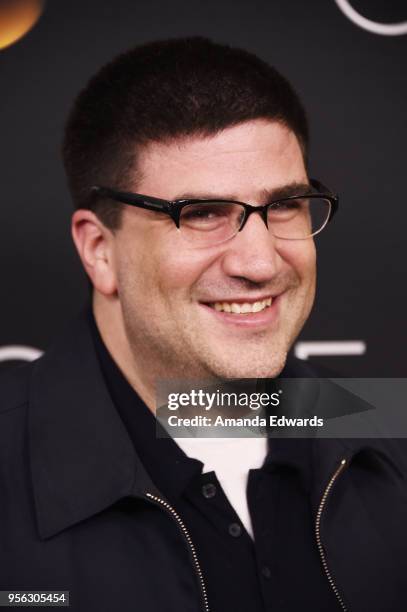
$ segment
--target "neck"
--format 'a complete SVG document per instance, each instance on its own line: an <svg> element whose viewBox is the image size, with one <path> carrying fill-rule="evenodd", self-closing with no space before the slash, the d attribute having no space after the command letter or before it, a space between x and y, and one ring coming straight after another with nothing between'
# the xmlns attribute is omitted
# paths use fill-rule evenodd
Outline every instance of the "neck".
<svg viewBox="0 0 407 612"><path fill-rule="evenodd" d="M155 412L156 405L154 377L154 372L145 372L142 367L143 359L136 360L129 344L124 324L121 306L117 298L107 298L94 291L92 303L94 318L103 342L115 362L129 383L152 412Z"/></svg>

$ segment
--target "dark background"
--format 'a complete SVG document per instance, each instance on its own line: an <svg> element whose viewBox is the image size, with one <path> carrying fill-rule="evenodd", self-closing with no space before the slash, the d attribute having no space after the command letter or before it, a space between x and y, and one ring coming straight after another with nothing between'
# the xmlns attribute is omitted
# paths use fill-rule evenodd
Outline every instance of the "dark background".
<svg viewBox="0 0 407 612"><path fill-rule="evenodd" d="M0 236L1 285L0 347L18 344L45 349L61 327L81 307L87 295L87 287L70 239L69 225L71 208L60 157L60 145L64 121L74 96L96 70L117 53L133 45L154 39L199 34L253 51L271 63L292 81L307 107L311 128L311 173L340 194L340 210L333 224L317 240L319 259L319 287L314 311L300 339L311 341L363 340L368 348L365 355L316 358L319 363L351 376L406 376L406 309L405 238L407 230L406 189L406 64L407 36L387 36L370 33L349 21L332 0L178 0L48 0L41 20L22 40L0 52L0 123L1 213ZM370 19L383 22L407 21L406 0L353 0L351 6Z"/></svg>

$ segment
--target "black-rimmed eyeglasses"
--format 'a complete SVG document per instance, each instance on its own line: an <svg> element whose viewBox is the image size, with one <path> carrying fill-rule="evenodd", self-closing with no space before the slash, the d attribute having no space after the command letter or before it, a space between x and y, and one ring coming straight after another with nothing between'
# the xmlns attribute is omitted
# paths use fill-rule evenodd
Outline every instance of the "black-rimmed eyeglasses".
<svg viewBox="0 0 407 612"><path fill-rule="evenodd" d="M232 238L243 229L250 215L254 213L260 214L266 226L274 237L287 240L300 240L310 238L321 232L334 215L338 207L338 197L332 193L317 180L311 178L309 190L302 194L297 194L274 200L262 206L254 206L240 201L216 199L186 199L171 201L135 193L118 191L107 187L99 186L92 186L92 197L108 198L112 200L156 212L164 213L170 216L186 240L197 246L214 246Z"/></svg>

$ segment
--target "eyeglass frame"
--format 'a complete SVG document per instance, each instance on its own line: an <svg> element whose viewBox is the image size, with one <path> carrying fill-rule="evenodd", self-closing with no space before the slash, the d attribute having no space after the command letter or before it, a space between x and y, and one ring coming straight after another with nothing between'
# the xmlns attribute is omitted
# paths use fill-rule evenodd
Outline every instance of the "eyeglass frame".
<svg viewBox="0 0 407 612"><path fill-rule="evenodd" d="M180 220L183 208L189 205L196 204L222 203L229 204L238 204L242 206L245 212L242 224L236 233L231 238L243 229L250 215L256 212L259 212L268 230L268 226L267 213L269 208L280 202L302 198L323 198L329 201L330 205L330 210L327 219L322 227L317 231L303 238L280 238L286 240L298 240L310 238L322 231L334 216L338 209L339 199L337 195L329 191L321 182L316 179L310 178L310 186L314 188L316 192L281 197L264 205L256 206L244 202L233 200L225 200L221 198L195 199L181 199L172 201L136 193L119 191L105 186L95 185L91 187L91 195L102 197L106 197L115 201L151 211L164 213L171 217L178 229L180 229Z"/></svg>

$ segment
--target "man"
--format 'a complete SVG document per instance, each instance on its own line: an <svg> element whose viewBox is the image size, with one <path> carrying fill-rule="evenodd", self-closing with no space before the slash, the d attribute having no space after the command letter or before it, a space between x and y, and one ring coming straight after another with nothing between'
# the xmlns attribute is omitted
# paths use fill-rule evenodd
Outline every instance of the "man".
<svg viewBox="0 0 407 612"><path fill-rule="evenodd" d="M76 211L72 219L72 237L92 286L92 306L74 322L62 339L39 360L3 378L0 437L0 590L69 591L72 610L209 611L306 610L376 612L406 609L403 562L406 551L405 508L405 454L394 441L282 439L221 442L203 439L193 446L187 441L157 438L155 414L157 381L184 378L215 381L316 376L307 365L286 362L288 352L313 307L316 279L316 252L313 238L330 220L337 206L336 197L307 174L308 127L302 105L288 82L271 67L249 53L198 38L151 43L128 51L100 70L76 100L67 125L64 144L64 162Z"/></svg>

